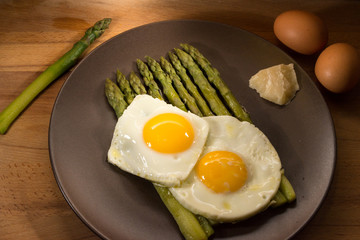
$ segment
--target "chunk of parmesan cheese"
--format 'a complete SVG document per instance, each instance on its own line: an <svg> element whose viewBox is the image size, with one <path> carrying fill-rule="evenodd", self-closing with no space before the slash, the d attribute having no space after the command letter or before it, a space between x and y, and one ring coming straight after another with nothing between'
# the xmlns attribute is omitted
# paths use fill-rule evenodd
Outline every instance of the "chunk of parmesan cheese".
<svg viewBox="0 0 360 240"><path fill-rule="evenodd" d="M262 98L277 104L282 105L288 104L295 95L299 88L293 63L287 65L283 64L276 65L265 69L261 70L251 77L249 81L249 87L256 90Z"/></svg>

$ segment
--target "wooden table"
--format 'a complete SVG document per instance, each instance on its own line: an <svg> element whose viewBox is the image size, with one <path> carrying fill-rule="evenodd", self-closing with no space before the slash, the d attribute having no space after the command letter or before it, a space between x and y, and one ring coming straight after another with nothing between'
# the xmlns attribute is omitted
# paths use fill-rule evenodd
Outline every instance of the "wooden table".
<svg viewBox="0 0 360 240"><path fill-rule="evenodd" d="M98 45L108 39L129 29L148 23L171 19L200 19L221 22L247 30L256 34L282 48L300 64L315 82L314 67L316 56L303 56L290 51L279 43L272 31L273 21L278 14L286 10L297 8L315 12L326 21L329 31L329 43L340 42L348 42L360 50L360 1L245 1L239 0L217 1L187 0L177 1L143 0L139 1L125 0L72 1L40 0L18 1L5 0L0 2L0 111L4 108L40 73L69 49L88 27L101 18L111 17L113 21L109 30L85 52L88 53ZM47 88L26 110L17 120L5 135L0 135L0 239L99 239L96 235L81 222L65 201L56 183L50 164L48 149L48 130L51 111L58 92L68 75L67 73ZM337 162L333 181L327 197L319 211L307 226L294 239L360 239L360 90L360 84L350 92L341 95L331 94L318 85L328 105L334 121L337 138Z"/></svg>

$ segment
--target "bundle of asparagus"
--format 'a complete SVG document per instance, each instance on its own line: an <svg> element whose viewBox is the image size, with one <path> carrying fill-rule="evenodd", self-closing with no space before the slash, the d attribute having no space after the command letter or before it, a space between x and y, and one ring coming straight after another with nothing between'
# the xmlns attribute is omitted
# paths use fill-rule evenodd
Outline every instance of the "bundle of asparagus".
<svg viewBox="0 0 360 240"><path fill-rule="evenodd" d="M131 72L128 81L123 73L117 70L117 84L109 79L105 80L105 93L109 103L114 110L117 117L120 117L135 96L139 94L147 94L165 101L185 111L189 111L199 116L226 115L231 115L242 121L252 122L249 115L236 99L220 76L220 74L211 64L198 49L188 44L181 44L182 49L175 48L173 52L168 53L170 62L163 57L160 58L160 63L148 56L145 57L147 64L139 59L136 60L138 69L142 77L143 81L137 76L135 72ZM185 208L174 198L169 190L165 187L154 184L156 190L169 211L173 216L178 225L181 232L186 239L206 239L214 233L212 226L215 223L201 216L195 215ZM286 203L293 202L296 198L294 190L287 178L282 174L280 186L278 191L272 201L272 207L278 207Z"/></svg>

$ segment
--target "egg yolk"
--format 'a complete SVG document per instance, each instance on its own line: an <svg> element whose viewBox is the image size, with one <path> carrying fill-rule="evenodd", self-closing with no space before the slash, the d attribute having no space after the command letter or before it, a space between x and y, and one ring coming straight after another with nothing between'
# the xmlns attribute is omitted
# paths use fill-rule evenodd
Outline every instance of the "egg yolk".
<svg viewBox="0 0 360 240"><path fill-rule="evenodd" d="M247 177L247 170L245 165L241 157L234 153L226 151L214 151L208 153L200 159L196 166L196 173L201 182L205 184L209 188L218 193L234 192L241 188L245 184Z"/></svg>
<svg viewBox="0 0 360 240"><path fill-rule="evenodd" d="M148 147L158 152L165 153L176 153L184 151L189 148L192 144L194 139L194 131L192 126L190 122L184 117L177 114L171 113L164 113L156 116L149 120L145 125L143 129L143 138Z"/></svg>

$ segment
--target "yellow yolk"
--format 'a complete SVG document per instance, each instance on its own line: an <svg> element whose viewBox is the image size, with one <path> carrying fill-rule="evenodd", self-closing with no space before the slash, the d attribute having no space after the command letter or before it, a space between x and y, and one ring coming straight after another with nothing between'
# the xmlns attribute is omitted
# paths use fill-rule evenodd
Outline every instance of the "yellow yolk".
<svg viewBox="0 0 360 240"><path fill-rule="evenodd" d="M143 131L143 138L146 144L152 149L159 152L164 153L176 153L184 151L188 149L192 145L194 138L194 131L190 122L184 117L177 114L171 113L164 113L156 116L149 120L145 125Z"/></svg>
<svg viewBox="0 0 360 240"><path fill-rule="evenodd" d="M236 154L231 152L225 151L214 151L208 153L200 159L196 166L196 173L201 182L205 184L209 188L218 193L233 192L241 188L245 184L247 177L247 170L245 165L242 159Z"/></svg>

